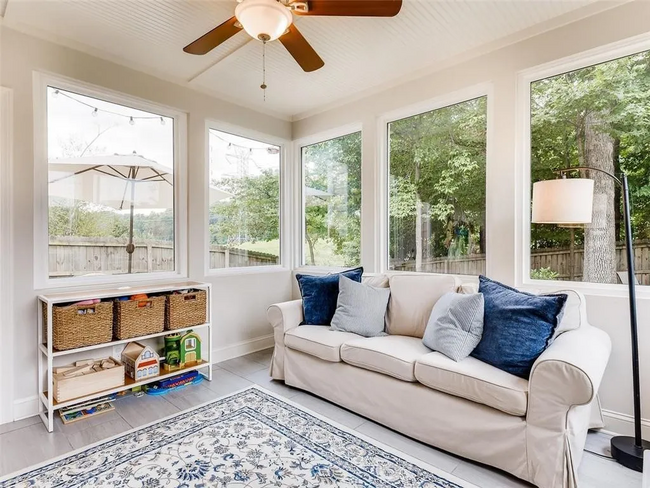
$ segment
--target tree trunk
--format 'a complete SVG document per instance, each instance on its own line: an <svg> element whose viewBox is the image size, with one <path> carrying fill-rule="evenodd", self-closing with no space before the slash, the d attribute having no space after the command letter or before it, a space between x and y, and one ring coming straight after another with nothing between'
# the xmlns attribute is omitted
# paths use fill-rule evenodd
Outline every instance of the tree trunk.
<svg viewBox="0 0 650 488"><path fill-rule="evenodd" d="M307 232L305 232L305 237L308 244L310 257L310 263L313 267L315 264L314 243Z"/></svg>
<svg viewBox="0 0 650 488"><path fill-rule="evenodd" d="M615 238L616 242L623 241L622 228L623 217L622 212L622 190L619 185L615 185L614 207L615 217ZM620 138L614 139L613 154L614 174L620 174Z"/></svg>
<svg viewBox="0 0 650 488"><path fill-rule="evenodd" d="M616 283L615 220L614 202L615 186L614 181L608 176L596 171L590 171L587 176L595 180L594 189L593 212L592 223L585 226L584 239L584 260L583 281L599 283ZM600 169L614 174L614 141L612 137L603 131L601 115L589 112L584 119L583 141L579 141L585 166Z"/></svg>
<svg viewBox="0 0 650 488"><path fill-rule="evenodd" d="M416 198L416 213L415 232L416 236L415 243L416 248L415 265L415 271L422 271L422 258L423 254L422 237L422 204L419 193L417 191ZM416 157L415 166L415 176L416 188L419 182L420 172L420 165L419 158Z"/></svg>

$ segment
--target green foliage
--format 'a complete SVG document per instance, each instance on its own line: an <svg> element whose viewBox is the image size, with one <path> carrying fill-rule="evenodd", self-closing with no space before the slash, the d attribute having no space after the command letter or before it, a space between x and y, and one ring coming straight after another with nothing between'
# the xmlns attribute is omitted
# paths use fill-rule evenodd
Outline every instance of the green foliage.
<svg viewBox="0 0 650 488"><path fill-rule="evenodd" d="M225 246L236 247L244 242L270 241L279 238L279 213L280 191L279 175L277 170L264 170L258 175L250 176L228 177L212 184L234 196L230 198L213 204L210 210L210 234L212 243Z"/></svg>
<svg viewBox="0 0 650 488"><path fill-rule="evenodd" d="M49 234L51 238L62 237L107 237L128 239L130 218L128 213L118 213L112 210L103 210L101 207L83 202L76 202L72 204L67 204L63 202L52 202L49 208ZM146 214L136 213L134 217L134 241L151 240L173 242L173 211L170 209L163 212L153 212Z"/></svg>
<svg viewBox="0 0 650 488"><path fill-rule="evenodd" d="M532 269L530 275L531 279L546 280L557 280L560 274L548 267L544 267L542 268Z"/></svg>
<svg viewBox="0 0 650 488"><path fill-rule="evenodd" d="M302 155L304 171L305 187L325 194L306 196L305 221L306 257L307 264L316 265L325 265L316 261L316 248L319 242L327 241L332 244L334 254L340 256L340 261L335 264L343 266L352 266L360 263L360 231L361 187L361 131L305 147Z"/></svg>
<svg viewBox="0 0 650 488"><path fill-rule="evenodd" d="M535 82L531 86L531 170L532 182L556 177L552 170L584 164L580 142L585 119L590 114L597 114L602 123L597 129L610 135L615 140L614 169L628 173L631 192L634 239L648 239L650 235L650 52L645 52ZM531 248L560 247L568 245L570 238L569 230L546 225L532 225ZM576 244L582 244L583 232L576 232ZM622 211L622 202L618 193L615 204ZM620 231L617 236L619 240L623 237ZM616 224L620 229L620 216Z"/></svg>
<svg viewBox="0 0 650 488"><path fill-rule="evenodd" d="M390 123L390 200L389 204L390 226L390 253L392 258L412 259L416 247L416 227L418 200L422 205L421 213L423 224L430 227L431 237L423 242L423 255L432 257L455 256L484 252L486 148L486 98L482 97Z"/></svg>

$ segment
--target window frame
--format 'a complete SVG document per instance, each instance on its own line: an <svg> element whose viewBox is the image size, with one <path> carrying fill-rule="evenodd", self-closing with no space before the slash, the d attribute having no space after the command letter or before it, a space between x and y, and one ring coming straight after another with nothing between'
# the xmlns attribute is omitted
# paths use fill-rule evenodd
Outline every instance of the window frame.
<svg viewBox="0 0 650 488"><path fill-rule="evenodd" d="M294 232L293 241L293 267L295 271L301 271L314 274L336 272L349 268L344 266L311 266L305 264L305 199L304 190L305 175L302 154L303 148L309 146L356 133L361 133L361 206L360 210L361 214L360 222L361 232L359 266L363 266L362 259L364 242L363 235L364 217L363 210L364 188L363 190L364 156L363 146L364 142L363 124L358 121L313 134L294 141L294 156L296 163L296 176L293 183L294 194L301 197L295 201L294 213L296 221L293 227Z"/></svg>
<svg viewBox="0 0 650 488"><path fill-rule="evenodd" d="M127 283L166 281L188 277L187 249L188 222L187 215L187 113L168 106L67 77L34 71L33 75L34 169L34 279L35 289L60 288ZM140 273L97 276L82 276L55 278L49 277L49 235L48 222L49 218L48 173L47 169L48 149L47 91L48 85L68 91L172 118L174 122L174 247L175 270L170 272Z"/></svg>
<svg viewBox="0 0 650 488"><path fill-rule="evenodd" d="M290 211L287 205L290 201L289 186L287 178L290 174L286 148L289 142L285 139L215 119L205 119L205 129L203 202L204 248L204 270L205 276L221 276L275 272L288 270L287 263L291 262L289 255L288 241L289 231L288 227ZM279 264L264 266L258 266L215 268L210 268L210 239L209 216L210 151L210 130L215 130L250 139L266 144L278 146L280 150L279 179L280 186L279 217L279 239L280 243L279 254Z"/></svg>
<svg viewBox="0 0 650 488"><path fill-rule="evenodd" d="M486 171L485 215L486 249L486 276L490 274L492 268L491 249L494 249L490 227L492 212L490 202L490 180L494 178L491 169L491 162L493 158L493 148L492 139L494 118L493 113L493 83L481 83L442 95L385 113L380 116L378 122L378 155L382 170L377 172L375 184L379 190L376 203L381 215L379 224L376 231L376 237L378 245L377 267L382 273L401 274L413 274L415 271L389 270L390 256L389 240L390 232L389 199L390 195L389 124L404 119L483 97L486 98ZM444 275L456 277L464 282L472 279L475 275L450 274ZM436 274L438 273L417 272L417 274Z"/></svg>
<svg viewBox="0 0 650 488"><path fill-rule="evenodd" d="M531 84L537 81L611 61L645 51L650 50L650 33L601 46L521 71L517 74L516 127L515 203L517 202L515 210L515 286L524 288L548 291L563 288L571 288L590 295L605 296L628 297L628 287L624 284L593 283L578 281L544 280L530 278L531 209ZM637 285L637 295L641 298L650 298L650 286Z"/></svg>

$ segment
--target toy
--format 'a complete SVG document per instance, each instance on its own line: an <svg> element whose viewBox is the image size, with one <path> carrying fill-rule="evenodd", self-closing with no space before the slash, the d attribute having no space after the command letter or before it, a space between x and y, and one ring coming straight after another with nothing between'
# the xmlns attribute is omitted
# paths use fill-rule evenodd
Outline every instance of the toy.
<svg viewBox="0 0 650 488"><path fill-rule="evenodd" d="M189 385L199 383L203 380L203 376L196 371L191 371L186 373L170 378L156 382L150 385L145 385L145 392L149 395L163 395L171 391L177 390Z"/></svg>
<svg viewBox="0 0 650 488"><path fill-rule="evenodd" d="M159 356L151 347L135 342L130 342L122 352L122 362L124 363L126 375L137 381L154 376L157 376L160 372L160 360Z"/></svg>
<svg viewBox="0 0 650 488"><path fill-rule="evenodd" d="M199 335L192 331L190 331L180 338L180 363L181 367L192 366L198 364L201 360L201 339Z"/></svg>
<svg viewBox="0 0 650 488"><path fill-rule="evenodd" d="M167 372L173 371L181 368L180 353L181 334L171 334L164 337L165 345L165 361L163 365L163 370Z"/></svg>

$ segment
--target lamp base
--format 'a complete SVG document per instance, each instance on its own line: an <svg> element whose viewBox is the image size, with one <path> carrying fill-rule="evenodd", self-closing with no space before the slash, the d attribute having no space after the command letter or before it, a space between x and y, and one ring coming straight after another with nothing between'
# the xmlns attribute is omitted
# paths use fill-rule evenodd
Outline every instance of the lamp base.
<svg viewBox="0 0 650 488"><path fill-rule="evenodd" d="M642 447L637 447L635 444L635 438L626 436L616 436L611 439L611 455L618 463L628 468L639 472L643 472L643 460L644 450L650 449L650 442L642 440Z"/></svg>

